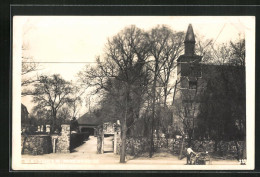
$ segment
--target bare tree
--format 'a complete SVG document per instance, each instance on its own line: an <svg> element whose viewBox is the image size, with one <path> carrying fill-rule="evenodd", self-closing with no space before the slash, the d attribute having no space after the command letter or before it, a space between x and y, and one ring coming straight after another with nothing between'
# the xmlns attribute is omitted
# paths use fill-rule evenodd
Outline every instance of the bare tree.
<svg viewBox="0 0 260 177"><path fill-rule="evenodd" d="M53 74L55 75L49 76L44 75L39 77L39 82L35 83L34 86L35 88L33 92L33 103L37 103L37 107L47 108L51 110L53 124L52 122L52 132L56 127L57 129L56 124L57 113L60 108L66 103L70 102L71 95L70 95L73 91L70 83L66 81L59 75Z"/></svg>
<svg viewBox="0 0 260 177"><path fill-rule="evenodd" d="M70 122L70 120L73 116L73 112L71 110L69 106L64 106L60 108L57 112L57 125L61 125L61 124Z"/></svg>
<svg viewBox="0 0 260 177"><path fill-rule="evenodd" d="M37 81L35 70L36 72L39 68L39 64L34 62L34 58L29 54L29 51L30 47L28 43L23 43L22 50L22 71L21 73L22 79L21 81L22 91L21 95L24 96L32 94L32 91L30 87L33 83Z"/></svg>
<svg viewBox="0 0 260 177"><path fill-rule="evenodd" d="M166 108L166 101L171 89L168 84L169 84L170 77L173 69L174 69L174 62L180 54L183 48L182 43L184 38L184 34L180 32L181 33L176 33L166 26L157 26L157 27L148 32L148 40L150 44L150 48L149 52L151 53L150 61L151 61L148 65L149 69L152 71L153 79L152 78L151 95L152 101L151 106L152 112L151 119L150 150L149 155L151 158L154 151L154 144L153 139L155 127L155 122L159 123L159 115L156 116L156 98L158 98L158 93L157 95L158 90L156 89L159 85L163 87L164 99L163 103ZM158 130L158 125L157 128Z"/></svg>
<svg viewBox="0 0 260 177"><path fill-rule="evenodd" d="M230 44L231 49L232 57L230 61L230 64L238 66L245 66L245 40L244 38L240 38L240 35L239 38L234 42L231 41Z"/></svg>
<svg viewBox="0 0 260 177"><path fill-rule="evenodd" d="M33 94L32 93L32 89L31 87L33 83L37 81L37 76L35 72L38 70L39 70L40 67L38 63L36 63L34 58L31 54L31 49L29 37L30 32L36 29L36 25L35 27L34 24L31 20L27 20L27 21L23 27L23 36L22 53L22 59L21 57L22 63L22 69L21 73L22 79L21 81L22 91L21 95L24 96Z"/></svg>
<svg viewBox="0 0 260 177"><path fill-rule="evenodd" d="M50 124L51 122L51 111L48 109L44 107L36 106L33 109L33 111L31 115L33 117L37 120L37 124L40 125Z"/></svg>
<svg viewBox="0 0 260 177"><path fill-rule="evenodd" d="M69 100L67 104L68 106L71 110L71 115L72 117L76 117L78 113L83 101L81 97L82 97L85 92L85 91L84 87L82 90L79 86L74 86L76 85L72 86L72 90L73 94Z"/></svg>
<svg viewBox="0 0 260 177"><path fill-rule="evenodd" d="M103 92L103 96L107 97L109 106L116 105L111 103L111 101L118 104L122 109L119 109L115 107L111 108L111 110L116 110L118 115L123 115L118 117L121 123L121 144L120 163L125 163L126 147L126 141L127 131L134 121L134 117L133 108L135 105L133 101L133 96L138 89L139 88L145 87L145 85L142 81L142 76L144 75L143 70L146 60L148 57L148 45L145 34L142 30L139 29L134 26L129 26L131 27L126 28L112 38L108 40L106 45L104 57L102 61L98 57L97 61L98 65L97 68L90 68L84 72L84 76L83 81L90 86L96 86L96 92Z"/></svg>
<svg viewBox="0 0 260 177"><path fill-rule="evenodd" d="M195 53L198 55L203 56L202 61L204 63L210 64L215 62L214 61L215 57L213 56L214 50L212 47L216 41L212 39L206 39L205 36L198 34L196 36Z"/></svg>

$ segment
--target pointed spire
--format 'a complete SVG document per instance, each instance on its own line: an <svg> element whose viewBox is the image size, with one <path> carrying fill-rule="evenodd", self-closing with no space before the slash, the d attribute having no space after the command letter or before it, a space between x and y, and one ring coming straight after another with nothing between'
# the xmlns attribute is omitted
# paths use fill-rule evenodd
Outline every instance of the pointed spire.
<svg viewBox="0 0 260 177"><path fill-rule="evenodd" d="M192 26L193 25L189 24L185 39L184 43L185 42L195 42L195 38Z"/></svg>
<svg viewBox="0 0 260 177"><path fill-rule="evenodd" d="M195 47L195 37L192 26L193 25L189 24L186 35L184 43L185 45L185 55L192 56L190 55L194 55Z"/></svg>

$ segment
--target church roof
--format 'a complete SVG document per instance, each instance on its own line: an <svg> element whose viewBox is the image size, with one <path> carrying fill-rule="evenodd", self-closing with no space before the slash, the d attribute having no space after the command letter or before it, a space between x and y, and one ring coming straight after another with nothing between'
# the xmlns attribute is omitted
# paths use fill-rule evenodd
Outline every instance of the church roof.
<svg viewBox="0 0 260 177"><path fill-rule="evenodd" d="M181 55L177 60L177 62L190 62L195 61L200 62L202 60L202 56L196 55L189 56L185 55Z"/></svg>
<svg viewBox="0 0 260 177"><path fill-rule="evenodd" d="M193 25L189 24L186 34L185 41L183 42L195 42L195 37L192 26Z"/></svg>

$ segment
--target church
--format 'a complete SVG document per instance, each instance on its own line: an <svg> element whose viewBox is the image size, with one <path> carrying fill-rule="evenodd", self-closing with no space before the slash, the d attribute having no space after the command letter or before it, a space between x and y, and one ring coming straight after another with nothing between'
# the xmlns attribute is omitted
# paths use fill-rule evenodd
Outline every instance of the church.
<svg viewBox="0 0 260 177"><path fill-rule="evenodd" d="M246 110L245 103L245 66L241 66L228 64L215 64L203 62L203 56L196 55L195 48L196 40L192 25L189 23L184 42L184 54L177 59L177 76L173 99L173 123L174 129L190 136L194 137L197 132L204 131L203 136L207 137L212 136L212 131L213 127L206 125L209 121L220 120L216 125L224 132L223 136L228 133L232 135L233 128L229 126L239 126L241 129L243 122L245 126L246 115L245 114ZM206 126L201 126L199 130L196 129L198 124L204 124ZM201 128L201 127L206 127L203 131ZM233 121L231 123L227 121Z"/></svg>

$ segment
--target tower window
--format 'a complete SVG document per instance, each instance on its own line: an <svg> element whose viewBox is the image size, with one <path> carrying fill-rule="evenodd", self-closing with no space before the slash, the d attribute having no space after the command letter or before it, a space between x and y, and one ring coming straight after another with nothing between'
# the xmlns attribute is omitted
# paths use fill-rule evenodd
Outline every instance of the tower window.
<svg viewBox="0 0 260 177"><path fill-rule="evenodd" d="M197 89L197 81L189 81L189 89Z"/></svg>
<svg viewBox="0 0 260 177"><path fill-rule="evenodd" d="M201 77L201 69L199 64L191 64L190 67L190 76L197 77Z"/></svg>

